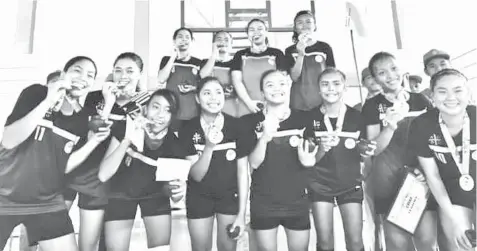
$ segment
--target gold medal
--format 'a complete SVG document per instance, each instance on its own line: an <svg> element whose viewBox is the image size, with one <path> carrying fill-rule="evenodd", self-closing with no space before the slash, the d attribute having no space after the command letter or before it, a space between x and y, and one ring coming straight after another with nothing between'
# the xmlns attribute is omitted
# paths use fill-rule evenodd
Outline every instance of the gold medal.
<svg viewBox="0 0 477 251"><path fill-rule="evenodd" d="M459 179L459 184L462 189L462 190L467 191L467 192L472 190L474 188L475 184L474 179L468 174L463 174Z"/></svg>
<svg viewBox="0 0 477 251"><path fill-rule="evenodd" d="M275 64L275 59L274 58L270 58L268 61L269 64L274 66Z"/></svg>
<svg viewBox="0 0 477 251"><path fill-rule="evenodd" d="M290 146L292 146L294 148L298 146L299 144L299 137L295 135L294 135L289 138L289 142Z"/></svg>
<svg viewBox="0 0 477 251"><path fill-rule="evenodd" d="M226 158L228 161L232 161L235 160L236 156L236 154L235 150L231 149L230 149L228 150L227 150L226 154Z"/></svg>
<svg viewBox="0 0 477 251"><path fill-rule="evenodd" d="M315 57L315 61L319 63L322 63L324 61L322 56L320 55L316 55Z"/></svg>
<svg viewBox="0 0 477 251"><path fill-rule="evenodd" d="M224 136L222 132L215 127L212 127L209 131L208 135L209 137L209 141L214 144L218 144L222 141Z"/></svg>
<svg viewBox="0 0 477 251"><path fill-rule="evenodd" d="M192 71L193 74L196 75L197 75L198 71L196 68L193 68Z"/></svg>
<svg viewBox="0 0 477 251"><path fill-rule="evenodd" d="M352 149L356 147L356 141L354 139L350 138L349 138L347 139L346 139L344 144L347 149Z"/></svg>
<svg viewBox="0 0 477 251"><path fill-rule="evenodd" d="M477 160L477 151L474 151L472 155L473 160Z"/></svg>

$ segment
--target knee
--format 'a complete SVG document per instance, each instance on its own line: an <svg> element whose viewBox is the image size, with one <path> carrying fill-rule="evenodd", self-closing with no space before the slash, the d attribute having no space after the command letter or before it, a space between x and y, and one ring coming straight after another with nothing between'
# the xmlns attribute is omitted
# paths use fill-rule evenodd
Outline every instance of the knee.
<svg viewBox="0 0 477 251"><path fill-rule="evenodd" d="M357 236L353 236L346 239L346 246L347 250L352 251L358 251L362 250L363 246L363 242L361 236L355 235Z"/></svg>
<svg viewBox="0 0 477 251"><path fill-rule="evenodd" d="M399 236L386 236L385 241L386 246L388 251L400 250L398 251L406 250L410 250L408 249L411 244L410 240L408 238L404 238Z"/></svg>
<svg viewBox="0 0 477 251"><path fill-rule="evenodd" d="M217 240L217 250L230 251L235 251L236 249L236 243L235 241L221 240ZM207 250L211 250L212 248L213 247L209 247L211 248Z"/></svg>
<svg viewBox="0 0 477 251"><path fill-rule="evenodd" d="M169 246L169 239L163 238L161 239L153 240L149 240L147 241L147 245L149 249L163 247L164 246ZM162 250L160 249L159 249L157 250ZM152 249L154 250L156 249Z"/></svg>
<svg viewBox="0 0 477 251"><path fill-rule="evenodd" d="M328 234L324 235L320 234L320 236L317 236L317 250L333 250L334 248L334 238L333 234Z"/></svg>
<svg viewBox="0 0 477 251"><path fill-rule="evenodd" d="M423 236L420 236L416 238L414 238L414 241L419 251L420 250L428 250L435 249L437 245L437 240L436 236L430 233Z"/></svg>

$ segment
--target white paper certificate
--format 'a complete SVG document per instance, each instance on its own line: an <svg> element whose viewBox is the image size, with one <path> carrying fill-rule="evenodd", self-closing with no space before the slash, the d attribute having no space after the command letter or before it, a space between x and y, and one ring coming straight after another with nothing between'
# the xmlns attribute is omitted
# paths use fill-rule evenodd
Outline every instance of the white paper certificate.
<svg viewBox="0 0 477 251"><path fill-rule="evenodd" d="M187 180L191 166L191 162L187 160L182 159L164 158L158 158L156 164L157 169L156 172L156 181L162 181L183 180L183 181Z"/></svg>
<svg viewBox="0 0 477 251"><path fill-rule="evenodd" d="M402 185L391 209L387 218L387 220L408 232L413 234L420 221L421 217L425 210L429 195L429 189L426 183L419 182L414 174L408 173Z"/></svg>

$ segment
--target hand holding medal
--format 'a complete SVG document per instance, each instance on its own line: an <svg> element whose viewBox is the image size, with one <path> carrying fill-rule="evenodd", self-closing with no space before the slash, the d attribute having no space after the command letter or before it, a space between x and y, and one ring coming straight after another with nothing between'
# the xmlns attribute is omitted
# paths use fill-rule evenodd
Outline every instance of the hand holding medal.
<svg viewBox="0 0 477 251"><path fill-rule="evenodd" d="M366 157L373 156L377 147L377 143L378 142L365 139L360 139L358 142L357 147L359 152L361 156Z"/></svg>
<svg viewBox="0 0 477 251"><path fill-rule="evenodd" d="M208 131L206 135L206 144L215 146L216 145L223 141L224 136L221 130L216 127L217 126L212 125Z"/></svg>

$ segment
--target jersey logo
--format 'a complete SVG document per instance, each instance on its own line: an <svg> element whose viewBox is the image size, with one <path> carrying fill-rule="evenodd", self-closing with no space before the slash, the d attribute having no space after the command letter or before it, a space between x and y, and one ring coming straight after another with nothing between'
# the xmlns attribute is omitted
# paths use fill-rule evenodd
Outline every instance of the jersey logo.
<svg viewBox="0 0 477 251"><path fill-rule="evenodd" d="M319 131L320 130L321 122L319 121L313 120L313 127L315 131Z"/></svg>
<svg viewBox="0 0 477 251"><path fill-rule="evenodd" d="M258 122L255 128L255 130L257 133L262 132L263 132L263 122L261 121L262 122Z"/></svg>
<svg viewBox="0 0 477 251"><path fill-rule="evenodd" d="M429 144L439 146L441 144L442 140L442 139L439 135L435 134L433 134L428 140L428 142Z"/></svg>
<svg viewBox="0 0 477 251"><path fill-rule="evenodd" d="M202 141L202 137L201 136L198 132L195 132L192 138L194 144L198 144Z"/></svg>
<svg viewBox="0 0 477 251"><path fill-rule="evenodd" d="M42 141L42 140L44 136L45 130L48 128L38 125L36 128L34 138L37 141Z"/></svg>

